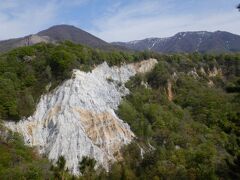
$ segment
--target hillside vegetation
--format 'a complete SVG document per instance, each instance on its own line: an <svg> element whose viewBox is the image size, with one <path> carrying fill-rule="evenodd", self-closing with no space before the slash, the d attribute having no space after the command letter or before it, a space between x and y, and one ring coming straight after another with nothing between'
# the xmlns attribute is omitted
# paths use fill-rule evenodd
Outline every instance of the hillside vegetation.
<svg viewBox="0 0 240 180"><path fill-rule="evenodd" d="M117 65L124 62L133 62L144 58L143 53L133 54L114 51L110 52L95 50L79 45L75 45L69 42L66 42L59 45L44 44L40 44L33 46L19 48L0 56L0 118L7 120L18 120L23 117L30 116L33 112L41 94L48 91L50 87L53 88L66 79L71 77L72 69L77 68L87 71L106 60L109 65Z"/></svg>
<svg viewBox="0 0 240 180"><path fill-rule="evenodd" d="M0 155L1 153L0 160L0 178L3 179L50 179L54 177L52 172L50 170L50 165L49 161L45 158L40 157L34 149L25 146L21 136L16 133L7 132L5 128L0 125Z"/></svg>
<svg viewBox="0 0 240 180"><path fill-rule="evenodd" d="M122 102L117 112L120 118L127 122L138 138L131 144L123 149L123 161L113 164L108 174L100 169L94 170L94 161L86 157L80 166L83 174L82 179L217 179L221 178L228 179L236 179L240 178L239 170L240 166L240 122L240 54L202 55L197 53L189 54L178 54L164 55L147 52L136 53L110 52L95 50L79 45L75 45L69 42L65 42L59 45L39 44L28 47L19 48L0 56L0 119L17 121L23 117L33 113L41 94L46 93L71 76L72 69L77 68L87 71L106 60L111 65L119 65L124 62L128 63L145 59L152 57L156 58L159 62L152 72L145 75L139 75L131 79L127 85L131 92ZM64 170L64 158L59 160L59 169L52 167L50 172L47 160L34 156L34 150L24 147L21 138L14 135L14 141L1 140L0 176L6 179L14 179L15 175L26 179L59 178L70 177ZM140 154L144 151L143 158Z"/></svg>
<svg viewBox="0 0 240 180"><path fill-rule="evenodd" d="M240 141L239 137L240 133L240 123L239 68L238 59L221 60L215 58L211 60L207 59L195 62L180 60L160 61L157 67L149 74L145 76L133 78L128 85L132 92L121 104L118 111L121 118L128 122L138 137L139 144L142 142L146 152L143 159L141 159L138 145L133 144L126 151L125 159L126 163L114 171L121 171L124 177L130 176L134 179L221 179L238 179L240 176L239 172L240 164L240 153L239 149ZM205 65L205 68L213 66L222 67L224 77L219 75L210 78L209 76L193 76L188 73L192 68L198 68ZM169 102L167 90L167 85L170 80L172 82L173 100ZM147 82L149 85L148 89L142 85L142 81ZM208 83L210 79L215 83L212 87ZM153 151L149 151L150 147L149 143L156 149ZM174 72L177 72L175 79L170 75Z"/></svg>

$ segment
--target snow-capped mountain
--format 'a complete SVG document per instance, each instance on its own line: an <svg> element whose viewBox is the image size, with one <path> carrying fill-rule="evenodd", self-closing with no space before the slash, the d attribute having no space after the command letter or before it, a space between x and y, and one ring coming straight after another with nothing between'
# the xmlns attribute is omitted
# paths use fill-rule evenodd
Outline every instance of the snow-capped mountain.
<svg viewBox="0 0 240 180"><path fill-rule="evenodd" d="M146 39L127 42L114 42L111 44L123 46L134 50L138 50L142 51L145 50L149 50L163 53L178 52L235 52L240 51L240 36L228 32L218 31L214 32L200 31L195 32L181 32L171 37L165 38L148 38Z"/></svg>

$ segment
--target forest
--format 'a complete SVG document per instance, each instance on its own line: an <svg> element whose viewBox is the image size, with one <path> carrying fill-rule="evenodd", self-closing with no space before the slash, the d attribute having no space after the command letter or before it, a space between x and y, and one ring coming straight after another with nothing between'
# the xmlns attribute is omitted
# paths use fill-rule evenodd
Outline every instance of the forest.
<svg viewBox="0 0 240 180"><path fill-rule="evenodd" d="M216 54L201 54L197 53L187 54L160 54L148 51L142 52L136 52L104 51L74 44L70 42L64 42L58 45L43 43L27 47L21 47L4 54L0 54L0 121L12 120L17 121L32 114L41 95L50 91L71 76L72 69L80 69L84 71L89 71L97 65L105 61L111 66L134 62L150 58L156 58L158 62L157 66L149 73L135 76L126 85L131 93L123 99L117 111L118 116L123 120L128 123L137 137L132 143L122 149L123 160L112 165L109 172L105 172L101 167L95 168L96 161L85 156L79 164L79 169L83 176L77 177L70 175L65 168L65 162L64 157L60 157L56 165L52 165L45 157L38 156L34 148L25 147L21 136L15 133L6 134L3 126L0 127L0 177L6 179L130 179L240 179L240 60L240 53Z"/></svg>

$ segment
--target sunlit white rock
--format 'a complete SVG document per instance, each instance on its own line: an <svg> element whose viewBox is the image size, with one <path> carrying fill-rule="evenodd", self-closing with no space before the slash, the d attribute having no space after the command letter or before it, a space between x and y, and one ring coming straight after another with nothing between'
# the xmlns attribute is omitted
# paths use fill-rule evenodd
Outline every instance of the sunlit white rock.
<svg viewBox="0 0 240 180"><path fill-rule="evenodd" d="M50 160L56 162L59 156L62 155L66 158L66 167L74 174L78 174L78 163L84 156L88 156L97 160L98 165L102 165L107 170L110 163L118 159L120 148L126 144L130 143L134 136L128 125L118 118L114 111L120 103L122 97L130 92L124 85L131 77L138 73L144 73L149 71L154 67L157 62L154 58L137 63L131 64L126 64L120 67L109 67L106 62L98 66L91 72L87 73L79 70L73 70L72 78L66 81L52 92L42 96L34 114L30 117L22 120L16 124L12 122L6 124L7 127L22 134L27 145L37 147L40 153L47 155Z"/></svg>

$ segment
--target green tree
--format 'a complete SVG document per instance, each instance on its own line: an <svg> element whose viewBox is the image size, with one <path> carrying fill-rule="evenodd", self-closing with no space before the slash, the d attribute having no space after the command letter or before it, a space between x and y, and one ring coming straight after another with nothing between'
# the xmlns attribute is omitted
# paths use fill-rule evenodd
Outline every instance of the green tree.
<svg viewBox="0 0 240 180"><path fill-rule="evenodd" d="M63 180L66 179L66 171L65 169L66 161L64 157L65 156L59 156L59 157L56 163L56 167L52 167L54 172L55 178Z"/></svg>
<svg viewBox="0 0 240 180"><path fill-rule="evenodd" d="M82 158L82 159L79 163L79 171L84 175L88 175L89 173L91 177L91 174L94 170L96 164L96 160L86 156L85 156L83 157Z"/></svg>
<svg viewBox="0 0 240 180"><path fill-rule="evenodd" d="M58 51L54 51L50 56L49 60L49 64L51 68L51 69L56 76L65 76L67 72L71 66L75 58L74 59L74 55L64 50L56 50Z"/></svg>

